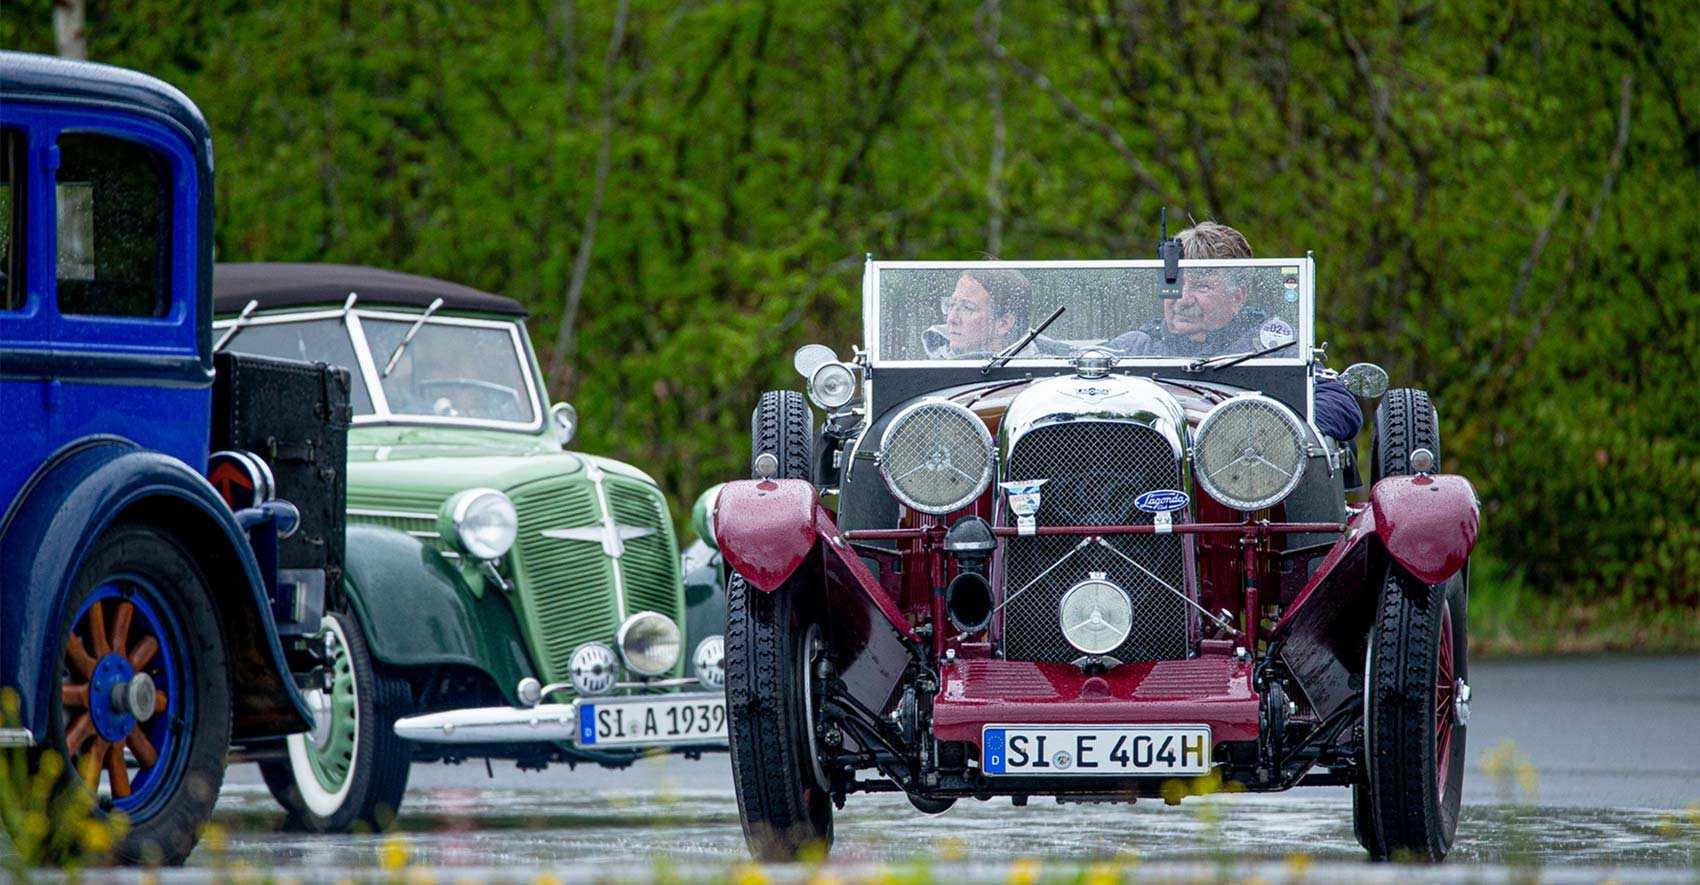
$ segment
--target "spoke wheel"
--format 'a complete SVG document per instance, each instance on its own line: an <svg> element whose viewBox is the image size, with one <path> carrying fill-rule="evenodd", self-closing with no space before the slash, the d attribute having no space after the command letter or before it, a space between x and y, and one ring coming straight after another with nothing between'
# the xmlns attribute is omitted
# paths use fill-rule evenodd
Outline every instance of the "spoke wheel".
<svg viewBox="0 0 1700 885"><path fill-rule="evenodd" d="M230 736L230 688L224 637L216 604L195 558L175 535L147 524L124 522L107 529L92 545L52 629L57 689L49 697L49 731L32 760L51 750L66 759L65 787L89 792L96 816L123 815L129 822L109 858L120 863L181 864L193 849L222 783Z"/></svg>
<svg viewBox="0 0 1700 885"><path fill-rule="evenodd" d="M177 750L176 734L185 715L192 715L191 696L184 692L186 673L182 635L159 591L134 577L103 581L83 602L65 639L60 697L66 751L70 766L105 809L145 815L156 798L169 794L185 759Z"/></svg>

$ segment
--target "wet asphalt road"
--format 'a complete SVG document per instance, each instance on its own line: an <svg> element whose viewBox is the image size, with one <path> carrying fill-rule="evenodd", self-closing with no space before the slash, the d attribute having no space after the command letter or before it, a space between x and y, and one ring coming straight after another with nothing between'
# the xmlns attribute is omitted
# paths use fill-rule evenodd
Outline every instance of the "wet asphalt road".
<svg viewBox="0 0 1700 885"><path fill-rule="evenodd" d="M1537 868L1544 879L1700 880L1700 656L1676 659L1591 659L1477 664L1471 671L1476 700L1470 725L1466 807L1453 859L1425 876L1445 880L1503 879ZM1166 809L1161 802L1108 806L1059 805L1038 798L1022 810L1005 801L965 802L938 818L920 815L900 797L855 795L838 818L832 869L853 880L890 864L900 871L927 863L935 873L1002 881L1012 864L1035 858L1055 873L1100 860L1138 860L1143 875L1169 879L1217 875L1336 880L1401 879L1412 870L1365 865L1351 833L1349 792L1342 788L1308 788L1271 796L1220 796ZM538 774L497 762L493 780L481 764L415 766L391 856L451 878L524 877L543 869L568 879L622 879L674 872L713 877L746 858L724 755L695 762L672 756L647 760L624 772L557 767ZM292 877L333 878L381 864L383 841L374 837L308 836L280 831L281 817L251 764L231 768L214 821L226 833L223 850L204 844L190 861L204 873L239 866Z"/></svg>

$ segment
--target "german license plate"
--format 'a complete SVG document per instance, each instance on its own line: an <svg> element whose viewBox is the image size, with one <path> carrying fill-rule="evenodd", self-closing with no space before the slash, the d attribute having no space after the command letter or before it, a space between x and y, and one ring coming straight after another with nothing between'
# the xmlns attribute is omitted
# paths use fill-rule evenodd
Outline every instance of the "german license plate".
<svg viewBox="0 0 1700 885"><path fill-rule="evenodd" d="M711 743L725 742L727 735L724 695L697 694L655 698L620 698L578 701L578 745L600 747Z"/></svg>
<svg viewBox="0 0 1700 885"><path fill-rule="evenodd" d="M986 775L1074 776L1159 776L1204 774L1211 769L1211 743L1208 725L1119 727L1117 726L986 726L982 732L982 769Z"/></svg>

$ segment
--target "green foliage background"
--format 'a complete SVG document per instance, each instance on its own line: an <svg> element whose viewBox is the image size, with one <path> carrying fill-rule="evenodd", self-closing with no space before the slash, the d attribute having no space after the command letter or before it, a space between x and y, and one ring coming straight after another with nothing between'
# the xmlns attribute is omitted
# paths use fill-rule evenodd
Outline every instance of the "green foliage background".
<svg viewBox="0 0 1700 885"><path fill-rule="evenodd" d="M525 300L541 351L567 344L550 384L580 407L584 445L653 470L681 510L703 486L743 471L749 410L760 389L792 384L788 353L809 340L847 351L859 334L858 267L864 251L883 257L1148 257L1160 206L1237 225L1265 256L1315 250L1332 361L1379 360L1398 384L1430 387L1444 417L1446 468L1472 476L1482 494L1490 583L1549 598L1700 609L1700 112L1700 6L1647 0L1459 2L1258 0L1197 4L1143 0L820 2L571 2L92 0L87 31L90 58L141 69L179 85L200 103L215 131L220 259L365 262L464 282ZM0 7L0 46L53 52L52 0L12 0ZM575 259L593 215L597 220L577 322L557 339ZM605 196L597 209L598 153L607 137Z"/></svg>

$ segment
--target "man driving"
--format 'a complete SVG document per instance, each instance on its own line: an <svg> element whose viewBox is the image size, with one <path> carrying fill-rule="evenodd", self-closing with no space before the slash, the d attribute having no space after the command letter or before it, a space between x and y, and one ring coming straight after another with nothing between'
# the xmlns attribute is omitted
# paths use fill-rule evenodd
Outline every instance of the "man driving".
<svg viewBox="0 0 1700 885"><path fill-rule="evenodd" d="M1255 352L1295 336L1293 328L1283 320L1246 304L1251 290L1247 280L1228 270L1199 272L1192 270L1183 275L1181 298L1163 300L1163 317L1111 340L1107 346L1130 356L1194 357ZM1356 398L1337 380L1327 379L1317 382L1314 399L1314 423L1319 431L1342 442L1354 439L1364 420ZM1176 234L1185 259L1248 259L1254 257L1248 241L1238 230L1207 220Z"/></svg>
<svg viewBox="0 0 1700 885"><path fill-rule="evenodd" d="M949 359L996 354L1014 341L1027 327L1031 301L1032 283L1018 271L1000 268L971 268L960 273L951 296L940 300L944 322L926 329L922 334L922 342L928 357L934 359Z"/></svg>

